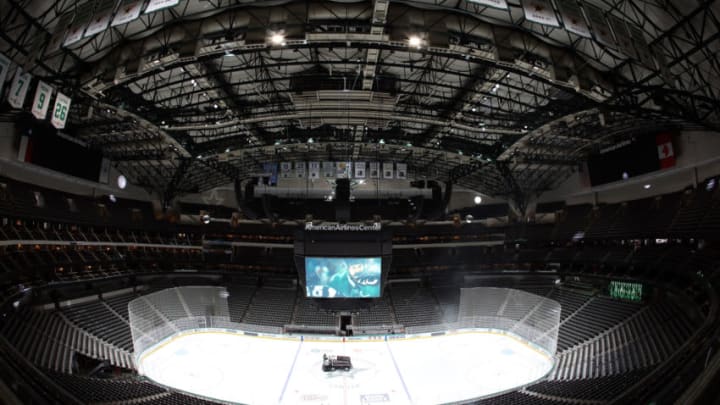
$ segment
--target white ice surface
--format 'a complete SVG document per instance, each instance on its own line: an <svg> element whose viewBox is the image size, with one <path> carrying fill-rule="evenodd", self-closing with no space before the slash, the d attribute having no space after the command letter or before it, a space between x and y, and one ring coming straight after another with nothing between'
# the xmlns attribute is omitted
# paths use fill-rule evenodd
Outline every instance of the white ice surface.
<svg viewBox="0 0 720 405"><path fill-rule="evenodd" d="M432 404L466 400L518 387L541 378L552 369L552 358L511 337L487 332L468 332L434 337L365 341L320 340L245 336L241 334L217 332L197 332L178 336L146 352L140 359L140 372L158 383L211 398L246 404ZM350 355L353 363L352 371L322 372L321 367L322 353Z"/></svg>

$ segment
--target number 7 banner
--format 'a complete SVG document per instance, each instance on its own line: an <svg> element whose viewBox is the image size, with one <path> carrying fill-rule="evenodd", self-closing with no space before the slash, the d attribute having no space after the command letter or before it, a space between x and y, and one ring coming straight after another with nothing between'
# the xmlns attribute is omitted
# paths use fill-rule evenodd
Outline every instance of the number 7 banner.
<svg viewBox="0 0 720 405"><path fill-rule="evenodd" d="M50 101L50 98L52 94L53 88L47 84L39 80L34 99L32 106L32 113L36 118L41 119L45 119Z"/></svg>
<svg viewBox="0 0 720 405"><path fill-rule="evenodd" d="M64 129L67 119L67 115L69 111L71 100L69 97L61 93L58 93L53 110L53 113L51 119L51 123L55 128L60 129Z"/></svg>
<svg viewBox="0 0 720 405"><path fill-rule="evenodd" d="M17 68L15 76L12 83L8 97L8 101L11 106L18 109L22 108L25 100L30 81L32 77L28 72L23 74L20 68Z"/></svg>

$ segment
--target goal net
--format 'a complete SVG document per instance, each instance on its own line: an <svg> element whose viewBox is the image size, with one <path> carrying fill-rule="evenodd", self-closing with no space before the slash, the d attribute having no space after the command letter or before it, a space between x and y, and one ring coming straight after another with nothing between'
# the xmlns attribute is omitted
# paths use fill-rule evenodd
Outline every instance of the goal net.
<svg viewBox="0 0 720 405"><path fill-rule="evenodd" d="M145 295L131 301L128 305L130 325L136 359L148 348L179 332L198 329L215 328L227 328L232 327L228 304L228 293L225 287L190 286L186 287L170 288Z"/></svg>
<svg viewBox="0 0 720 405"><path fill-rule="evenodd" d="M561 312L561 307L559 303L548 298L523 291L514 289L485 287L463 288L460 295L457 327L462 328L481 328L514 334L544 350L551 355L555 355Z"/></svg>

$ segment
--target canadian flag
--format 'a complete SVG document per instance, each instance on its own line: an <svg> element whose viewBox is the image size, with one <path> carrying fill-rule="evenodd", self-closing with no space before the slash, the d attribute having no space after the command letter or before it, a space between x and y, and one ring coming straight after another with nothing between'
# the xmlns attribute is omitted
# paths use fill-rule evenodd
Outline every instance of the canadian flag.
<svg viewBox="0 0 720 405"><path fill-rule="evenodd" d="M669 168L675 166L675 156L670 133L661 133L656 136L656 141L660 166L661 169Z"/></svg>

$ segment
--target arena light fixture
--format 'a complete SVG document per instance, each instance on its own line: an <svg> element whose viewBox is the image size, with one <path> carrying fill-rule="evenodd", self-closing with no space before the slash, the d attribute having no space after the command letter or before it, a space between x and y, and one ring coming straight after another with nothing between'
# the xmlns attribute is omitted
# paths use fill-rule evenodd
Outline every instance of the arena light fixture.
<svg viewBox="0 0 720 405"><path fill-rule="evenodd" d="M123 189L125 189L127 185L127 180L125 176L121 174L117 178L117 182L118 188Z"/></svg>
<svg viewBox="0 0 720 405"><path fill-rule="evenodd" d="M408 45L411 47L416 48L420 48L422 45L422 39L417 35L411 35L408 39Z"/></svg>
<svg viewBox="0 0 720 405"><path fill-rule="evenodd" d="M211 222L211 218L209 214L203 214L201 217L201 219L202 223L207 225L208 224Z"/></svg>
<svg viewBox="0 0 720 405"><path fill-rule="evenodd" d="M476 195L473 200L476 205L478 205L482 203L482 197L480 195Z"/></svg>
<svg viewBox="0 0 720 405"><path fill-rule="evenodd" d="M271 44L277 46L284 46L285 44L285 36L283 33L279 32L273 32L275 33L271 33L269 39Z"/></svg>
<svg viewBox="0 0 720 405"><path fill-rule="evenodd" d="M642 187L645 189L646 189L646 190L651 188L651 184L646 184Z"/></svg>
<svg viewBox="0 0 720 405"><path fill-rule="evenodd" d="M465 219L466 223L472 223L472 222L474 219L473 215L469 214L467 215L466 215Z"/></svg>

